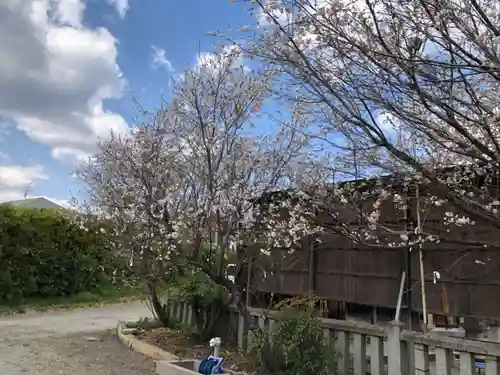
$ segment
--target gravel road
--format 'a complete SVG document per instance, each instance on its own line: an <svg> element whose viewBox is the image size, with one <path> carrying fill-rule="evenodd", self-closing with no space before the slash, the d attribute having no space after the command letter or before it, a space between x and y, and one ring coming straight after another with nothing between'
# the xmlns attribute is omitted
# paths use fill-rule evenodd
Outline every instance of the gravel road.
<svg viewBox="0 0 500 375"><path fill-rule="evenodd" d="M119 375L154 375L154 363L123 346L110 331L116 327L118 320L133 320L152 315L144 304L137 302L104 307L41 313L37 315L5 317L0 318L0 374L4 375Z"/></svg>

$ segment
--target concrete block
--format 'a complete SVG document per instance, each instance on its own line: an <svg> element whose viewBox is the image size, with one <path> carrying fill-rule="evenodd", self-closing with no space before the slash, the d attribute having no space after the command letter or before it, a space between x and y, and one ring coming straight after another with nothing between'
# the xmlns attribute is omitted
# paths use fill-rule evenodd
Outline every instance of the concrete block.
<svg viewBox="0 0 500 375"><path fill-rule="evenodd" d="M126 335L134 335L139 331L135 328L123 328L122 331L123 334Z"/></svg>
<svg viewBox="0 0 500 375"><path fill-rule="evenodd" d="M156 361L156 373L159 375L188 375L199 374L198 369L201 361L195 360L179 360L177 361ZM225 373L222 375L232 375L229 373Z"/></svg>

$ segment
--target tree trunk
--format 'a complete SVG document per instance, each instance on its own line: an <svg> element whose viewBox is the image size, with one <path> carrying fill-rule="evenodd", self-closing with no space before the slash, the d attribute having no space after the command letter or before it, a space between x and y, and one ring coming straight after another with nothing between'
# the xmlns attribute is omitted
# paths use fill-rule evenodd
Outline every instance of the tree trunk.
<svg viewBox="0 0 500 375"><path fill-rule="evenodd" d="M166 328L169 324L169 319L168 315L166 311L166 304L162 305L158 297L156 290L156 286L153 281L148 281L147 284L149 290L150 296L150 300L153 307L154 313L161 324Z"/></svg>

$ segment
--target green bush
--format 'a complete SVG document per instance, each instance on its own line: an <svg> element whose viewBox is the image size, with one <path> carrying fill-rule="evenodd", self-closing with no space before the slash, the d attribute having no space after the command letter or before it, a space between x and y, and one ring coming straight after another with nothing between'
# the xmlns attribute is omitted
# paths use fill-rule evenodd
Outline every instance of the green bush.
<svg viewBox="0 0 500 375"><path fill-rule="evenodd" d="M199 339L205 341L214 336L214 329L220 317L222 309L227 306L229 299L229 293L225 288L217 284L205 274L201 272L194 272L196 273L179 276L174 280L170 282L170 294L188 303L192 308L194 320L194 334Z"/></svg>
<svg viewBox="0 0 500 375"><path fill-rule="evenodd" d="M110 249L106 232L97 220L86 221L84 227L81 220L77 220L58 210L46 209L32 209L13 207L9 205L0 205L0 302L17 301L33 297L49 297L70 295L95 289L113 282L116 269L120 269L120 265Z"/></svg>
<svg viewBox="0 0 500 375"><path fill-rule="evenodd" d="M272 332L258 328L252 331L254 338L252 347L250 348L259 369L258 374L267 375L285 375L289 374L298 375L332 375L337 373L337 357L333 346L324 342L323 329L320 324L319 318L308 308L300 309L296 307L292 308L288 306L281 311Z"/></svg>

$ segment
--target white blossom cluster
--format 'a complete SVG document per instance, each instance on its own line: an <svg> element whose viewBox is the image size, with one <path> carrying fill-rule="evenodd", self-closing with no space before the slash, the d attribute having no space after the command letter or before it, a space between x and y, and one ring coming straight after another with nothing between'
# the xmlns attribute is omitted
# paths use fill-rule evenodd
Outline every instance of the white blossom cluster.
<svg viewBox="0 0 500 375"><path fill-rule="evenodd" d="M415 216L414 190L408 194L390 186L372 188L369 197L344 186L334 191L336 205L356 213L362 223L349 233L353 239L369 242L373 245L397 247L424 241L440 241L468 226L480 225L498 227L500 137L500 41L498 26L500 19L500 2L493 0L434 2L382 0L353 1L337 0L265 0L251 3L250 9L257 9L257 25L253 30L250 43L241 43L248 54L273 68L272 90L281 98L292 104L290 111L296 116L306 118L310 126L304 130L315 142L315 152L323 153L334 170L339 170L355 179L385 173L406 173L412 182L420 181L419 211L423 223L416 234L414 226L407 230L387 225L384 206L395 208L400 219L407 210ZM428 216L447 227L436 232L429 223ZM330 216L338 218L338 210L333 209Z"/></svg>
<svg viewBox="0 0 500 375"><path fill-rule="evenodd" d="M500 152L500 37L500 1L489 0L433 2L382 0L270 0L250 2L257 25L240 28L252 40L228 45L217 54L201 55L196 67L185 72L173 88L171 101L127 136L104 143L82 175L89 186L91 198L113 224L114 233L136 258L166 262L179 258L188 259L205 245L210 248L209 254L219 252L223 261L249 243L258 244L264 256L278 248L294 252L307 237L336 232L369 246L412 247L420 244L446 242L468 227L483 225L500 226L498 183ZM272 132L264 133L258 121L269 98L285 103L287 114L272 122ZM259 206L253 202L261 196L290 188L291 196ZM262 69L253 71L245 64L247 55L262 62ZM353 179L352 183L335 179L339 174Z"/></svg>
<svg viewBox="0 0 500 375"><path fill-rule="evenodd" d="M270 134L252 133L253 122L267 93L265 76L259 75L242 66L238 49L224 49L221 54L208 57L195 68L185 72L182 78L174 87L171 101L125 137L115 137L100 145L99 151L80 174L89 187L90 198L113 224L114 234L123 252L129 253L134 262L140 260L147 266L144 272L161 272L163 263L175 261L213 264L213 256L222 256L225 262L249 238L256 225L253 200L270 191L279 190L290 185L290 177L304 140L294 128L298 125L288 120L286 125ZM303 216L293 210L294 218L287 222L288 228L279 220L264 235L271 239L276 230L280 233L289 230L291 241L298 241L301 236L310 232Z"/></svg>

